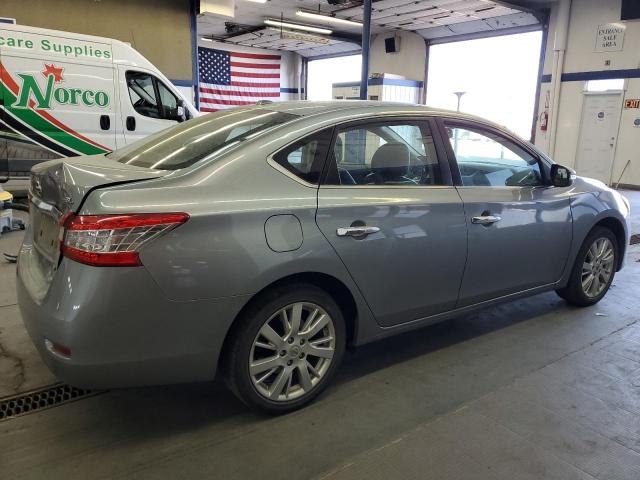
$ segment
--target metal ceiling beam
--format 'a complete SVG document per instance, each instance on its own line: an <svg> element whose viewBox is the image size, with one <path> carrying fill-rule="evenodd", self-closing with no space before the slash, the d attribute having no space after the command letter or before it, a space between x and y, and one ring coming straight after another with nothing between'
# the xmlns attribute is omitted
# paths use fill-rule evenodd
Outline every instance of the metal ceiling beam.
<svg viewBox="0 0 640 480"><path fill-rule="evenodd" d="M461 34L455 34L448 36L443 36L435 38L427 38L431 45L478 39L524 33L536 31L540 31L543 27L539 24L533 24L535 25L530 25L511 27L500 29Z"/></svg>
<svg viewBox="0 0 640 480"><path fill-rule="evenodd" d="M372 5L372 0L365 0L363 5L364 13L362 35L362 65L360 91L360 99L365 101L368 97L368 84L370 52L371 21Z"/></svg>
<svg viewBox="0 0 640 480"><path fill-rule="evenodd" d="M550 0L545 4L541 4L536 8L531 8L531 2L526 0L492 0L494 3L532 14L543 25L548 19L549 11L551 4L555 2L555 0Z"/></svg>
<svg viewBox="0 0 640 480"><path fill-rule="evenodd" d="M515 9L520 11L534 14L540 10L532 8L528 5L530 2L514 0L491 0L495 3L499 5L506 6L504 7Z"/></svg>

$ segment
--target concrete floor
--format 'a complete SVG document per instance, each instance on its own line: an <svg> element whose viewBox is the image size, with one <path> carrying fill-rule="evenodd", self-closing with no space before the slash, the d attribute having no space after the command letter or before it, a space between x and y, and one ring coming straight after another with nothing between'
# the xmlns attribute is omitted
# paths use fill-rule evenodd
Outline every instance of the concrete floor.
<svg viewBox="0 0 640 480"><path fill-rule="evenodd" d="M265 417L245 409L219 384L177 386L113 391L0 423L0 479L62 478L105 479L120 478L321 479L590 479L640 479L640 245L630 251L626 269L619 273L608 296L595 307L579 309L568 306L552 293L518 301L364 347L347 356L334 385L310 407L283 417ZM5 393L50 383L51 377L37 360L21 329L12 284L13 266L0 264L0 349L2 387ZM634 212L640 213L640 192L630 192ZM0 238L0 253L18 239ZM633 232L640 233L640 214L636 216Z"/></svg>

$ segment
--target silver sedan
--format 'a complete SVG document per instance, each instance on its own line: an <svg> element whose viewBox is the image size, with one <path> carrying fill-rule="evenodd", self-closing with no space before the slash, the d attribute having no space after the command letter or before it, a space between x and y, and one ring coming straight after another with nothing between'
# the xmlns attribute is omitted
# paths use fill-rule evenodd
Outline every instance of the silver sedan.
<svg viewBox="0 0 640 480"><path fill-rule="evenodd" d="M239 108L199 117L108 155L55 160L34 167L31 182L31 221L18 260L18 295L24 323L46 363L60 379L81 387L102 388L212 380L219 370L232 390L248 405L274 412L290 411L309 402L327 386L348 346L357 346L504 301L552 290L574 305L589 306L601 300L622 264L628 239L628 203L621 195L596 181L579 177L504 129L474 117L415 106L369 102L293 102Z"/></svg>

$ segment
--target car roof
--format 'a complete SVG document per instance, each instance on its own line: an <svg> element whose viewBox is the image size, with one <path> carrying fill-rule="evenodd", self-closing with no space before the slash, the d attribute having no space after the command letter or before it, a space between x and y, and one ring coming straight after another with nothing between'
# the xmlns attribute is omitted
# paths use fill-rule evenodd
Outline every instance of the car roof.
<svg viewBox="0 0 640 480"><path fill-rule="evenodd" d="M346 100L316 101L301 100L297 101L275 102L261 102L249 108L255 107L302 116L315 116L333 113L352 113L354 117L381 114L408 114L437 115L479 121L499 128L503 127L483 118L459 112L408 103L361 100Z"/></svg>
<svg viewBox="0 0 640 480"><path fill-rule="evenodd" d="M463 120L470 120L492 126L496 128L514 135L505 127L489 120L465 113L408 103L360 100L346 100L316 101L301 100L297 101L275 102L260 102L247 108L258 108L292 114L304 117L319 117L335 114L352 114L355 118L359 118L380 115L416 115L414 114L441 116Z"/></svg>
<svg viewBox="0 0 640 480"><path fill-rule="evenodd" d="M303 116L314 115L338 111L353 111L353 113L372 113L372 109L386 112L392 110L413 111L417 113L438 112L442 113L446 111L423 106L407 103L360 100L346 100L316 101L301 100L297 101L276 102L267 104L262 104L263 108Z"/></svg>

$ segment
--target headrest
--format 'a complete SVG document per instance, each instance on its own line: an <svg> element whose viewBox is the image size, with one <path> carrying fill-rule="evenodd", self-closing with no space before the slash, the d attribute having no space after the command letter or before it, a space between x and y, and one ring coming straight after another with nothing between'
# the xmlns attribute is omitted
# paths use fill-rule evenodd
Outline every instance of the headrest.
<svg viewBox="0 0 640 480"><path fill-rule="evenodd" d="M378 170L382 170L384 175L397 176L401 176L407 173L408 168L410 161L410 154L409 149L406 144L399 142L388 142L377 149L372 158L371 163L371 167L374 171Z"/></svg>

